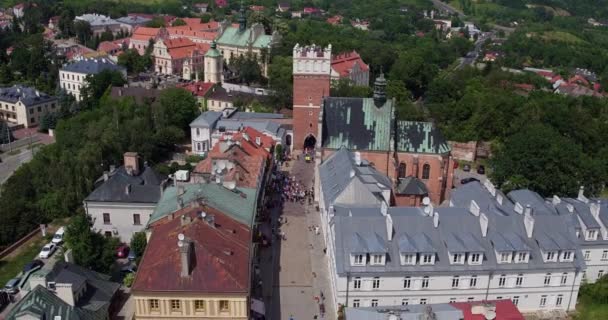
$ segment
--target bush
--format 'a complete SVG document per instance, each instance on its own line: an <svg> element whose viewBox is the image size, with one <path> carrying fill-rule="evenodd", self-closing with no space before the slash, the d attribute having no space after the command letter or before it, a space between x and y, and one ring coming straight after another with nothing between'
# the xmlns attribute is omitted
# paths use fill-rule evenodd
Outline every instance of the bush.
<svg viewBox="0 0 608 320"><path fill-rule="evenodd" d="M127 287L129 288L131 287L133 283L135 278L135 274L133 273L128 273L123 280L123 284Z"/></svg>

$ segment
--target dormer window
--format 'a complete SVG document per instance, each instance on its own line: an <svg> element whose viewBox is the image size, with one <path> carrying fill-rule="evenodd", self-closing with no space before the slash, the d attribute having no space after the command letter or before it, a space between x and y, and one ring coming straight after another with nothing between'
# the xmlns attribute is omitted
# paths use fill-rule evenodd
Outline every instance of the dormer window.
<svg viewBox="0 0 608 320"><path fill-rule="evenodd" d="M452 254L452 260L451 258L452 264L463 264L464 262L464 254L460 253L456 253Z"/></svg>
<svg viewBox="0 0 608 320"><path fill-rule="evenodd" d="M420 264L423 265L430 265L434 264L434 260L435 260L434 254L430 253L423 253L425 254L421 254L421 260Z"/></svg>
<svg viewBox="0 0 608 320"><path fill-rule="evenodd" d="M512 256L511 252L504 252L500 253L500 263L511 263Z"/></svg>
<svg viewBox="0 0 608 320"><path fill-rule="evenodd" d="M477 265L482 263L483 258L483 254L479 253L471 253L469 256L469 264L473 265Z"/></svg>
<svg viewBox="0 0 608 320"><path fill-rule="evenodd" d="M545 262L553 262L557 260L557 255L558 255L556 251L549 251L545 253Z"/></svg>
<svg viewBox="0 0 608 320"><path fill-rule="evenodd" d="M528 261L528 253L526 252L518 252L516 255L516 263L527 263Z"/></svg>
<svg viewBox="0 0 608 320"><path fill-rule="evenodd" d="M415 265L416 263L416 254L412 254L410 253L406 254L402 253L401 256L401 264L404 265Z"/></svg>
<svg viewBox="0 0 608 320"><path fill-rule="evenodd" d="M562 253L561 260L562 262L566 262L573 261L574 255L573 251L563 251Z"/></svg>
<svg viewBox="0 0 608 320"><path fill-rule="evenodd" d="M361 254L354 254L352 257L352 264L356 266L360 266L365 265L365 255Z"/></svg>
<svg viewBox="0 0 608 320"><path fill-rule="evenodd" d="M586 240L591 241L597 240L597 236L598 234L597 230L593 229L591 230L587 230L586 236Z"/></svg>
<svg viewBox="0 0 608 320"><path fill-rule="evenodd" d="M384 265L385 263L385 255L383 254L373 254L372 256L371 265Z"/></svg>

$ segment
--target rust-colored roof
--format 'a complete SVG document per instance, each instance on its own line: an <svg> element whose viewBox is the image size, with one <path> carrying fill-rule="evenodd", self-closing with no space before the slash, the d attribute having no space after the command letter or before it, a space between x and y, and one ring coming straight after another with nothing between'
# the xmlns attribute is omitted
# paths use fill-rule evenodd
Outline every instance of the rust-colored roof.
<svg viewBox="0 0 608 320"><path fill-rule="evenodd" d="M216 38L218 33L217 31L203 30L198 30L192 27L188 26L178 26L174 27L170 27L166 28L169 34L172 35L177 36L190 37L203 40L208 40L208 41L212 40Z"/></svg>
<svg viewBox="0 0 608 320"><path fill-rule="evenodd" d="M176 86L179 87L189 91L195 96L204 97L215 84L211 82L207 82L197 81L199 82L180 84Z"/></svg>
<svg viewBox="0 0 608 320"><path fill-rule="evenodd" d="M209 50L210 46L209 44L201 43L195 43L190 40L186 38L178 38L176 39L164 40L165 46L166 44L168 48L168 52L172 59L180 59L192 56L203 56Z"/></svg>
<svg viewBox="0 0 608 320"><path fill-rule="evenodd" d="M337 25L341 23L343 19L344 18L340 15L337 15L330 17L327 19L327 23L334 25Z"/></svg>
<svg viewBox="0 0 608 320"><path fill-rule="evenodd" d="M351 51L353 52L348 52L337 55L332 57L331 66L335 71L339 73L340 76L344 77L348 76L355 64L359 64L360 68L364 71L369 71L369 66L364 62L360 56L356 51Z"/></svg>
<svg viewBox="0 0 608 320"><path fill-rule="evenodd" d="M249 289L251 231L247 226L238 222L227 215L211 207L201 205L194 207L189 206L155 222L152 226L152 235L143 256L132 288L133 292L178 292L201 293L247 293ZM188 277L181 277L181 258L178 246L178 237L180 233L193 243L193 266ZM200 212L205 212L208 217L213 216L215 221L212 225L200 217ZM182 226L182 216L189 217L193 220Z"/></svg>
<svg viewBox="0 0 608 320"><path fill-rule="evenodd" d="M485 315L481 314L473 314L472 311L473 306L478 305L483 305L488 304L493 305L497 308L495 309L496 315L495 320L524 320L523 316L516 307L511 300L506 299L504 300L484 301L468 302L462 302L452 303L450 305L463 311L464 320L484 320L486 319Z"/></svg>
<svg viewBox="0 0 608 320"><path fill-rule="evenodd" d="M270 137L251 127L245 127L242 131L242 132L247 134L253 142L257 144L257 138L259 138L261 143L258 145L264 148L271 148L275 143L274 139Z"/></svg>
<svg viewBox="0 0 608 320"><path fill-rule="evenodd" d="M260 5L250 5L250 10L258 12L265 10L265 7Z"/></svg>
<svg viewBox="0 0 608 320"><path fill-rule="evenodd" d="M108 53L114 50L118 50L121 49L121 46L111 41L102 41L98 46L97 51L102 51Z"/></svg>

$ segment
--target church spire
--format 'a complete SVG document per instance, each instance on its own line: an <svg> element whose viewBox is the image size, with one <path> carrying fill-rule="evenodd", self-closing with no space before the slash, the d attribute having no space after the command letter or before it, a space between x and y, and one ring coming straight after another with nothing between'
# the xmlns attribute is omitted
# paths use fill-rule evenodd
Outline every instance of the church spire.
<svg viewBox="0 0 608 320"><path fill-rule="evenodd" d="M374 87L373 98L375 105L379 108L383 106L387 99L386 92L386 87L387 83L383 73L381 73L379 77L375 79Z"/></svg>
<svg viewBox="0 0 608 320"><path fill-rule="evenodd" d="M246 29L246 22L245 9L243 3L243 1L241 1L240 14L238 20L239 26L239 30L240 32L244 32Z"/></svg>

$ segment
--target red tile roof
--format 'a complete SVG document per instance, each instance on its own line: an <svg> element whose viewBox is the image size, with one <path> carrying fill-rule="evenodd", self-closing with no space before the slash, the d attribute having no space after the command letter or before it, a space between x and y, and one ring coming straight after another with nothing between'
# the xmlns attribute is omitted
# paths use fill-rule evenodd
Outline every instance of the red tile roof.
<svg viewBox="0 0 608 320"><path fill-rule="evenodd" d="M211 41L217 37L218 33L217 31L206 31L204 30L198 31L189 26L178 26L176 27L170 27L166 28L170 35L188 37L197 38L203 40Z"/></svg>
<svg viewBox="0 0 608 320"><path fill-rule="evenodd" d="M228 1L226 0L215 0L215 2L216 6L220 8L224 8L224 7L228 6Z"/></svg>
<svg viewBox="0 0 608 320"><path fill-rule="evenodd" d="M472 314L472 307L478 305L485 304L489 304L495 306L496 318L495 316L494 320L524 320L523 316L512 302L511 300L493 300L495 301L472 302L466 302L452 303L451 305L463 311L464 320L486 320L486 317L482 314Z"/></svg>
<svg viewBox="0 0 608 320"><path fill-rule="evenodd" d="M269 136L264 134L257 130L251 127L245 127L241 132L247 134L252 141L253 142L257 145L257 141L259 137L260 142L259 146L260 146L264 148L272 148L275 144L275 143L274 139Z"/></svg>
<svg viewBox="0 0 608 320"><path fill-rule="evenodd" d="M271 158L271 154L264 148L268 145L274 145L274 141L263 138L262 142L259 146L255 142L255 137L260 136L262 139L263 134L252 128L248 128L247 131L242 131L231 135L225 135L214 146L209 152L208 157L197 164L193 172L201 174L213 174L212 169L213 160L222 159L226 159L231 161L235 166L222 175L227 182L226 178L233 178L238 187L242 187L257 188L258 182L262 177L258 175L263 169Z"/></svg>
<svg viewBox="0 0 608 320"><path fill-rule="evenodd" d="M202 56L209 50L210 46L209 44L199 43L192 43L189 45L181 45L177 44L176 46L168 48L168 52L172 59L180 59L192 56ZM165 40L165 45L169 41L182 39L189 40L186 38L177 38L179 39Z"/></svg>
<svg viewBox="0 0 608 320"><path fill-rule="evenodd" d="M197 207L188 207L178 211L165 218L159 220L152 225L152 234L143 256L132 288L133 292L179 292L202 293L247 293L249 289L251 231L247 226L238 222L227 215L213 208L202 205ZM185 238L193 243L193 266L188 277L181 277L181 255L177 244L179 234L184 234ZM199 217L201 212L205 212L208 217L214 216L214 223L211 224ZM192 221L182 225L182 216L189 217Z"/></svg>
<svg viewBox="0 0 608 320"><path fill-rule="evenodd" d="M184 84L180 84L176 87L180 87L186 90L191 92L194 95L200 97L204 97L215 84L210 82L204 82L201 81L197 82Z"/></svg>
<svg viewBox="0 0 608 320"><path fill-rule="evenodd" d="M330 17L326 20L328 24L337 25L341 23L343 18L341 15L338 15Z"/></svg>
<svg viewBox="0 0 608 320"><path fill-rule="evenodd" d="M250 10L258 12L262 11L266 8L264 6L258 5L250 5Z"/></svg>
<svg viewBox="0 0 608 320"><path fill-rule="evenodd" d="M161 30L161 28L153 28L138 26L133 31L133 35L132 33L131 39L135 40L148 41L158 36Z"/></svg>
<svg viewBox="0 0 608 320"><path fill-rule="evenodd" d="M369 66L362 60L360 56L356 51L342 53L332 57L331 66L335 71L339 73L341 77L347 77L355 64L359 64L360 68L364 71L369 71Z"/></svg>
<svg viewBox="0 0 608 320"><path fill-rule="evenodd" d="M102 41L98 46L97 51L102 51L108 53L115 50L120 50L121 48L121 46L111 41Z"/></svg>
<svg viewBox="0 0 608 320"><path fill-rule="evenodd" d="M317 13L321 11L320 9L313 7L304 7L303 10L303 12L308 14Z"/></svg>

